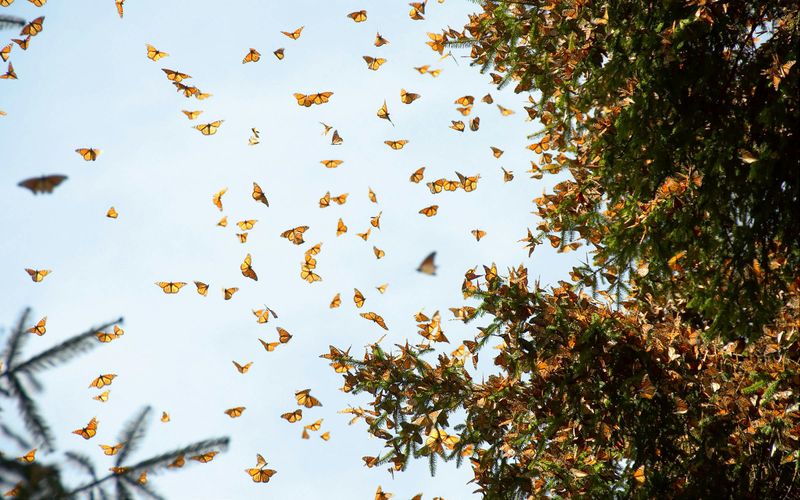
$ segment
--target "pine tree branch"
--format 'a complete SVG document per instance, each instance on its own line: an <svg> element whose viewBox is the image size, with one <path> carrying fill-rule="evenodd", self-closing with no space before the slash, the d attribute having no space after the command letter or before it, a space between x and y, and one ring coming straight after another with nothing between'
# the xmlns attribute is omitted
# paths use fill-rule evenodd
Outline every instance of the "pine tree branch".
<svg viewBox="0 0 800 500"><path fill-rule="evenodd" d="M86 472L95 480L97 479L94 465L90 458L82 454L74 452L66 452L65 456L67 460L77 465Z"/></svg>
<svg viewBox="0 0 800 500"><path fill-rule="evenodd" d="M129 455L129 454L135 450L145 433L144 427L148 418L150 412L152 408L146 405L137 416L128 422L118 438L118 442L126 444L117 454L115 462L115 466L120 466Z"/></svg>
<svg viewBox="0 0 800 500"><path fill-rule="evenodd" d="M30 449L31 447L30 443L21 436L14 432L14 431L4 424L0 424L0 431L6 436L16 442L19 447L26 450Z"/></svg>
<svg viewBox="0 0 800 500"><path fill-rule="evenodd" d="M143 484L126 475L121 477L121 479L131 486L133 486L135 490L142 493L146 496L154 500L166 500L166 498L156 491L148 484Z"/></svg>
<svg viewBox="0 0 800 500"><path fill-rule="evenodd" d="M31 308L26 308L21 315L16 327L12 331L7 346L5 364L6 370L10 370L21 347L27 338L27 337L22 334L26 332L24 326L27 322L31 312Z"/></svg>
<svg viewBox="0 0 800 500"><path fill-rule="evenodd" d="M29 396L20 382L16 377L12 376L7 378L12 394L16 397L18 405L24 421L28 429L34 437L39 438L42 442L42 447L49 451L54 450L52 433L40 414L38 409L33 399Z"/></svg>

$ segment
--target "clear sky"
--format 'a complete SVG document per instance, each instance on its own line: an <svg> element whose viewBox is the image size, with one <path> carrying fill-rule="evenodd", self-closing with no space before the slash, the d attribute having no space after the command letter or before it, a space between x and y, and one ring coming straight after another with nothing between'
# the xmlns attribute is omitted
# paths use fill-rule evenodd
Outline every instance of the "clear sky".
<svg viewBox="0 0 800 500"><path fill-rule="evenodd" d="M58 453L71 449L91 455L103 471L110 463L97 444L112 444L127 418L145 404L171 414L171 423L154 422L132 461L207 437L230 435L231 448L212 462L152 476L155 487L169 498L372 498L377 485L403 499L420 492L449 499L467 498L473 489L470 466L441 463L433 479L423 459L392 478L384 467L366 470L360 457L382 453L381 443L336 411L367 400L340 392L341 380L319 356L332 344L358 353L386 332L357 314L375 310L390 326L383 345L420 341L412 315L422 309L430 313L466 304L459 289L466 269L495 261L501 270L524 263L545 284L562 278L575 257L539 247L531 260L519 240L537 225L531 201L555 181L530 179L527 135L535 131L523 108L528 96L497 90L457 50L455 59L442 60L425 44L427 32L462 26L475 5L465 1L429 2L425 21L411 21L406 2L240 0L235 2L128 0L124 19L118 19L113 0L50 0L42 9L22 0L0 11L29 19L45 14L44 29L23 53L15 46L10 56L19 80L0 80L0 85L0 197L0 296L0 322L10 326L24 306L33 306L35 320L47 315L47 335L30 339L25 352L32 354L96 324L124 315L125 336L41 377L47 389L38 399L57 436ZM456 179L455 171L481 177L477 191L431 194L424 183L441 177ZM52 195L35 196L15 184L24 178L55 173L70 176ZM305 411L303 422L288 424L279 414L295 409L294 392L309 387L325 406ZM191 84L214 96L205 100L187 99L176 92L160 68L188 72ZM316 271L324 281L310 285L299 278L304 250L323 241ZM269 484L254 484L242 469L253 466L259 452L279 471ZM468 325L446 320L447 353L474 334L482 319ZM108 403L98 403L87 384L100 373L116 373ZM298 107L292 93L335 92L327 105ZM319 418L332 439L300 440L302 426ZM256 339L277 340L276 325L294 334L290 343L268 354ZM100 423L97 437L87 442L70 433L96 415ZM309 225L304 246L294 246L278 234L299 225ZM422 259L436 249L440 271L432 277L414 271ZM326 193L350 193L346 204L320 209L317 200ZM462 118L452 101L463 95L476 96L472 115ZM259 326L250 312L267 304L280 318ZM480 116L479 132L450 130L451 120L467 120ZM238 242L236 220L258 219L245 244ZM190 282L178 295L164 295L154 281ZM216 136L202 136L192 125L225 119ZM238 266L249 252L259 282L244 279ZM381 211L381 227L365 242L356 236ZM103 150L97 162L86 162L73 151L86 146ZM269 208L251 200L252 181L259 182L269 199ZM345 141L332 146L319 121L334 125ZM515 114L503 118L496 106L478 102L487 92ZM53 269L42 283L33 283L23 268ZM156 62L146 59L146 42L171 55ZM367 70L363 55L388 59L378 72ZM400 88L423 95L410 106L400 103ZM223 214L211 203L212 194L226 186ZM443 70L437 79L413 70L424 63ZM230 419L222 411L235 405L248 407L241 419ZM263 54L259 63L241 64L250 46ZM346 14L366 8L369 20L356 25ZM366 295L365 308L357 310L352 299L354 286ZM385 99L395 126L375 115ZM193 279L212 285L207 298L196 294ZM245 376L236 372L231 360L255 363ZM408 139L404 150L390 150L382 141ZM408 182L410 173L426 165L423 183ZM439 215L426 219L418 210L438 203ZM223 301L221 287L240 287L233 300ZM261 144L248 147L251 126L260 130ZM280 33L303 26L302 36L294 42ZM319 161L341 158L341 167L326 170ZM338 238L334 229L340 216L350 230ZM377 30L391 43L377 49L373 44ZM201 110L200 118L190 122L180 110ZM513 182L503 182L501 165L515 173ZM331 310L327 305L339 291L343 306ZM82 476L66 467L65 479L77 483ZM477 227L488 233L479 243L469 232ZM271 51L284 46L286 59L278 61ZM373 244L387 252L382 260L374 258ZM116 220L104 216L111 205L120 213ZM367 200L368 187L378 195L378 205ZM228 215L228 228L215 225L222 215ZM506 151L495 160L490 145ZM7 30L0 33L5 41L17 34ZM374 287L389 282L383 296Z"/></svg>

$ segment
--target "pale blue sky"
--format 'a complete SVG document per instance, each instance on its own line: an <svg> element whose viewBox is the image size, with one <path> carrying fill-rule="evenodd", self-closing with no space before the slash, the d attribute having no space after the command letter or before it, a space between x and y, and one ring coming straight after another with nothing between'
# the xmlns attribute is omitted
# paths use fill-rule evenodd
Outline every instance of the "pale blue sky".
<svg viewBox="0 0 800 500"><path fill-rule="evenodd" d="M442 60L425 45L426 33L463 25L475 5L465 1L429 2L426 21L410 21L406 2L302 1L186 1L128 0L124 19L118 19L113 1L51 0L41 10L24 0L0 11L29 19L45 14L44 30L24 53L15 47L10 56L20 80L0 83L0 162L0 221L5 239L0 248L0 317L7 326L25 306L33 306L35 319L48 315L48 334L28 342L27 353L37 352L89 326L124 315L126 336L43 376L47 389L39 400L58 437L59 452L74 450L90 454L104 470L110 462L97 445L113 443L124 421L145 403L173 415L170 424L154 421L136 459L206 437L230 435L231 447L211 463L153 475L154 485L169 498L372 498L377 485L403 499L422 491L426 497L467 498L472 490L470 467L441 463L433 479L424 460L392 478L384 467L366 470L360 457L382 453L381 441L368 437L362 424L347 427L348 416L336 411L366 401L340 392L341 380L318 356L332 344L358 352L385 332L357 314L376 310L391 328L383 344L420 341L412 315L423 308L429 313L465 304L459 288L467 268L496 261L500 270L523 263L546 284L562 278L574 259L541 247L530 260L518 240L537 224L531 201L554 180L532 180L525 173L535 156L524 147L533 128L522 108L528 96L497 90L464 58ZM477 191L436 194L407 179L419 166L426 166L425 181L481 173ZM53 173L70 176L52 195L35 196L15 185L24 178ZM178 95L161 70L162 66L193 75L188 83L214 95L203 102ZM325 406L306 411L302 423L289 424L278 416L295 408L294 391L309 387ZM324 280L311 286L298 277L304 250L322 240L317 270ZM242 470L253 465L259 452L279 471L269 484L254 484ZM108 404L95 402L87 385L99 373L116 373ZM448 352L475 333L475 326L447 321ZM299 108L291 94L334 91L328 105ZM283 326L295 336L289 344L267 354L256 339L276 340L275 326ZM302 426L321 417L331 440L300 440ZM70 433L96 415L101 424L96 438L86 442ZM278 233L298 225L310 225L303 247L293 246ZM435 278L414 272L421 259L438 250L439 272ZM451 120L481 117L480 131L459 133L448 128ZM213 193L224 187L228 228L215 226L222 214L210 203ZM452 101L468 93L477 99L471 117L461 118ZM317 208L324 192L351 193L346 205ZM238 243L236 220L259 219L246 244ZM250 311L266 303L280 318L259 326ZM189 281L179 295L165 296L153 281ZM259 282L244 279L238 269L246 253L251 253ZM218 134L206 138L190 126L224 118ZM380 210L382 227L365 242L356 236ZM318 121L332 124L344 138L343 146L331 146ZM253 180L261 185L270 200L269 209L249 198ZM517 114L502 118L496 106L477 102L486 92ZM104 151L96 162L84 162L73 149L92 146ZM53 269L53 274L35 285L23 270L27 267ZM145 58L145 42L171 54L157 63ZM444 69L438 79L418 74L412 67L425 64ZM377 73L367 70L363 54L389 60ZM412 106L399 103L400 88L423 95ZM385 98L396 127L374 116ZM260 63L240 64L250 46L262 52ZM365 308L357 311L351 298L355 286L367 296ZM356 24L345 15L360 8L368 10L368 22ZM238 374L230 361L255 361L247 375ZM416 212L433 203L440 205L438 217L426 218ZM383 140L409 139L403 151L390 151ZM193 279L212 284L207 298L195 293ZM246 405L243 417L231 421L222 410ZM261 130L261 145L247 147L251 126ZM187 121L180 109L204 109L198 121ZM223 302L220 287L241 287L232 300ZM318 163L324 159L343 159L345 164L330 171ZM296 42L280 34L303 25L306 29ZM345 236L334 236L339 216L351 228ZM392 43L378 49L372 45L377 30ZM503 183L501 165L515 172L514 182ZM340 291L343 307L331 311L327 304ZM478 243L469 232L476 227L489 233ZM386 258L376 261L371 246L386 250ZM506 150L499 160L492 157L489 145ZM367 201L368 186L377 193L379 205ZM112 204L120 214L115 221L104 216ZM283 62L271 55L280 46L287 50ZM385 296L373 287L389 282ZM76 471L67 468L66 478L76 480Z"/></svg>

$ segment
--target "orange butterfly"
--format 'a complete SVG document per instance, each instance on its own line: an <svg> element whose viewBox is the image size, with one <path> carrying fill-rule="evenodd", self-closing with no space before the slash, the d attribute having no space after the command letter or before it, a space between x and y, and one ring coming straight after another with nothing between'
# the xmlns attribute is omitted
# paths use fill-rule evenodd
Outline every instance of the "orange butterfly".
<svg viewBox="0 0 800 500"><path fill-rule="evenodd" d="M276 50L272 53L276 56L276 58L280 60L284 59L284 53L285 49L284 48L280 48Z"/></svg>
<svg viewBox="0 0 800 500"><path fill-rule="evenodd" d="M457 107L456 110L463 116L467 116L471 113L472 107L473 106L467 106L463 107Z"/></svg>
<svg viewBox="0 0 800 500"><path fill-rule="evenodd" d="M178 93L183 93L184 96L188 98L199 93L201 91L196 87L192 86L188 86L179 82L171 82L176 88Z"/></svg>
<svg viewBox="0 0 800 500"><path fill-rule="evenodd" d="M424 177L424 171L426 167L422 167L418 169L409 177L410 182L417 183L419 183Z"/></svg>
<svg viewBox="0 0 800 500"><path fill-rule="evenodd" d="M276 329L279 335L279 342L284 344L289 342L293 336L286 330L285 329L280 327L276 327Z"/></svg>
<svg viewBox="0 0 800 500"><path fill-rule="evenodd" d="M214 135L217 131L220 126L225 120L218 120L205 124L197 125L193 127L199 131L204 135Z"/></svg>
<svg viewBox="0 0 800 500"><path fill-rule="evenodd" d="M466 95L455 100L453 104L459 104L463 106L471 106L474 102L474 97L470 95Z"/></svg>
<svg viewBox="0 0 800 500"><path fill-rule="evenodd" d="M171 421L170 416L166 411L162 411L162 415L160 419L162 423L167 423Z"/></svg>
<svg viewBox="0 0 800 500"><path fill-rule="evenodd" d="M466 192L470 192L476 189L478 180L481 176L479 175L468 177L456 172L456 173L459 178L461 186Z"/></svg>
<svg viewBox="0 0 800 500"><path fill-rule="evenodd" d="M194 94L194 97L199 100L203 100L207 98L212 96L214 94L199 92L198 92Z"/></svg>
<svg viewBox="0 0 800 500"><path fill-rule="evenodd" d="M435 275L437 267L434 261L437 252L431 252L422 262L416 271L426 274Z"/></svg>
<svg viewBox="0 0 800 500"><path fill-rule="evenodd" d="M384 102L377 112L377 116L382 119L384 119L388 121L393 125L394 125L391 119L389 114L387 105L385 99Z"/></svg>
<svg viewBox="0 0 800 500"><path fill-rule="evenodd" d="M297 404L303 406L307 408L311 408L315 406L322 406L321 402L317 399L310 395L310 389L304 389L306 390L296 391L295 394Z"/></svg>
<svg viewBox="0 0 800 500"><path fill-rule="evenodd" d="M380 259L384 257L386 252L374 246L373 249L376 259Z"/></svg>
<svg viewBox="0 0 800 500"><path fill-rule="evenodd" d="M489 146L492 151L492 153L495 158L499 158L503 155L504 151L500 149L493 146Z"/></svg>
<svg viewBox="0 0 800 500"><path fill-rule="evenodd" d="M102 374L96 378L90 383L89 387L101 388L107 385L111 385L112 381L116 376L116 374Z"/></svg>
<svg viewBox="0 0 800 500"><path fill-rule="evenodd" d="M332 197L331 200L339 205L344 205L342 204L346 203L347 198L349 195L347 192L336 197Z"/></svg>
<svg viewBox="0 0 800 500"><path fill-rule="evenodd" d="M340 293L337 293L335 297L331 300L329 307L331 309L340 307L341 303L341 300Z"/></svg>
<svg viewBox="0 0 800 500"><path fill-rule="evenodd" d="M31 277L32 281L37 282L41 282L46 276L52 272L51 270L38 270L30 269L26 268L25 270Z"/></svg>
<svg viewBox="0 0 800 500"><path fill-rule="evenodd" d="M270 479L278 471L271 469L265 469L267 463L263 457L259 454L257 454L257 464L255 468L249 468L245 470L251 478L253 482L260 483L268 483Z"/></svg>
<svg viewBox="0 0 800 500"><path fill-rule="evenodd" d="M457 131L462 132L465 130L465 126L464 122L459 120L460 121L451 121L452 125L448 128L450 128Z"/></svg>
<svg viewBox="0 0 800 500"><path fill-rule="evenodd" d="M443 34L426 33L430 40L425 43L430 46L432 50L442 55L444 48L445 39Z"/></svg>
<svg viewBox="0 0 800 500"><path fill-rule="evenodd" d="M18 458L17 460L23 463L31 463L35 461L35 456L37 449L38 448L34 448L28 452L24 455Z"/></svg>
<svg viewBox="0 0 800 500"><path fill-rule="evenodd" d="M213 460L213 458L220 452L216 451L212 451L204 454L195 455L190 457L190 459L194 460L201 463L207 463Z"/></svg>
<svg viewBox="0 0 800 500"><path fill-rule="evenodd" d="M328 441L330 438L330 433L329 431L320 435L320 438L324 440L324 441Z"/></svg>
<svg viewBox="0 0 800 500"><path fill-rule="evenodd" d="M497 105L497 106L502 116L508 116L515 113L513 110L504 107L498 104Z"/></svg>
<svg viewBox="0 0 800 500"><path fill-rule="evenodd" d="M330 202L331 198L330 195L330 191L328 191L324 196L320 198L319 203L319 207L321 208L325 208L329 206L330 206Z"/></svg>
<svg viewBox="0 0 800 500"><path fill-rule="evenodd" d="M374 322L379 325L382 329L389 331L383 318L379 315L373 312L369 312L365 313L359 313L364 318Z"/></svg>
<svg viewBox="0 0 800 500"><path fill-rule="evenodd" d="M294 93L293 95L297 101L298 105L306 107L310 107L312 105L320 105L329 102L329 98L334 94L328 91L319 93L306 95L301 93Z"/></svg>
<svg viewBox="0 0 800 500"><path fill-rule="evenodd" d="M92 148L80 148L75 150L78 154L82 156L85 161L96 161L97 157L101 154L101 150Z"/></svg>
<svg viewBox="0 0 800 500"><path fill-rule="evenodd" d="M205 283L198 281L193 281L196 286L198 294L205 296L207 296L209 285Z"/></svg>
<svg viewBox="0 0 800 500"><path fill-rule="evenodd" d="M275 350L280 344L280 342L267 343L267 342L259 338L259 340L263 347L269 352L271 352Z"/></svg>
<svg viewBox="0 0 800 500"><path fill-rule="evenodd" d="M438 205L431 205L420 210L419 213L424 215L428 217L432 217L438 214Z"/></svg>
<svg viewBox="0 0 800 500"><path fill-rule="evenodd" d="M350 18L354 20L354 22L359 23L363 22L367 20L367 11L365 10L359 10L361 11L356 11L351 13L346 16Z"/></svg>
<svg viewBox="0 0 800 500"><path fill-rule="evenodd" d="M242 264L240 264L240 268L242 275L255 281L259 281L256 273L252 267L252 261L251 256L248 252Z"/></svg>
<svg viewBox="0 0 800 500"><path fill-rule="evenodd" d="M376 195L370 186L368 189L368 197L370 201L374 203L378 203Z"/></svg>
<svg viewBox="0 0 800 500"><path fill-rule="evenodd" d="M472 235L476 238L477 241L480 241L487 233L484 231L479 229L475 229L471 231Z"/></svg>
<svg viewBox="0 0 800 500"><path fill-rule="evenodd" d="M244 58L242 62L243 64L251 62L257 62L259 61L261 56L259 52L255 49L250 47L249 51Z"/></svg>
<svg viewBox="0 0 800 500"><path fill-rule="evenodd" d="M12 42L16 43L20 48L22 50L27 50L29 43L31 37L29 36L24 39L13 39L12 37Z"/></svg>
<svg viewBox="0 0 800 500"><path fill-rule="evenodd" d="M102 402L107 402L109 398L110 390L107 390L96 396L92 399Z"/></svg>
<svg viewBox="0 0 800 500"><path fill-rule="evenodd" d="M82 437L86 440L90 439L95 436L97 431L98 421L93 417L87 425L83 428L72 431L73 434L76 434Z"/></svg>
<svg viewBox="0 0 800 500"><path fill-rule="evenodd" d="M151 45L146 43L147 51L147 57L153 61L157 61L162 58L170 55L165 52L160 51Z"/></svg>
<svg viewBox="0 0 800 500"><path fill-rule="evenodd" d="M388 287L388 283L386 283L384 284L376 287L376 289L383 295Z"/></svg>
<svg viewBox="0 0 800 500"><path fill-rule="evenodd" d="M190 79L191 77L190 75L177 71L165 68L162 68L162 70L167 76L168 80L176 82L180 82L185 79Z"/></svg>
<svg viewBox="0 0 800 500"><path fill-rule="evenodd" d="M419 94L407 92L405 89L401 89L400 94L401 98L401 102L405 104L410 104L422 96Z"/></svg>
<svg viewBox="0 0 800 500"><path fill-rule="evenodd" d="M227 216L224 216L218 221L217 226L223 227L227 227Z"/></svg>
<svg viewBox="0 0 800 500"><path fill-rule="evenodd" d="M22 29L20 35L26 35L32 37L37 35L43 30L43 26L44 16L40 16L31 21L26 25Z"/></svg>
<svg viewBox="0 0 800 500"><path fill-rule="evenodd" d="M427 73L429 68L430 68L430 65L424 65L422 66L413 68L416 70L421 74L425 74Z"/></svg>
<svg viewBox="0 0 800 500"><path fill-rule="evenodd" d="M340 145L343 143L343 139L339 133L338 134L338 130L334 130L331 140L331 145Z"/></svg>
<svg viewBox="0 0 800 500"><path fill-rule="evenodd" d="M11 62L8 62L8 68L6 73L1 75L0 74L0 79L17 79L17 75L14 70Z"/></svg>
<svg viewBox="0 0 800 500"><path fill-rule="evenodd" d="M501 168L502 172L503 170L503 178L504 182L509 182L513 180L514 178L513 171L509 171L502 167Z"/></svg>
<svg viewBox="0 0 800 500"><path fill-rule="evenodd" d="M124 443L120 443L112 446L104 445L98 445L102 448L105 455L110 456L116 455L124 446Z"/></svg>
<svg viewBox="0 0 800 500"><path fill-rule="evenodd" d="M269 203L261 187L255 182L253 182L253 188L252 197L254 200L262 203L269 207Z"/></svg>
<svg viewBox="0 0 800 500"><path fill-rule="evenodd" d="M243 374L247 373L247 372L251 366L252 366L253 362L249 362L244 365L242 365L236 362L237 361L232 361L239 373Z"/></svg>
<svg viewBox="0 0 800 500"><path fill-rule="evenodd" d="M324 165L327 168L336 168L343 163L343 160L323 160L319 162Z"/></svg>
<svg viewBox="0 0 800 500"><path fill-rule="evenodd" d="M382 37L380 33L378 32L375 39L374 44L376 47L380 47L384 45L389 43L389 41L383 37Z"/></svg>
<svg viewBox="0 0 800 500"><path fill-rule="evenodd" d="M106 217L109 218L115 219L118 218L118 213L114 207L113 206L109 208L106 214Z"/></svg>
<svg viewBox="0 0 800 500"><path fill-rule="evenodd" d="M304 426L304 430L305 429L313 431L318 431L321 427L321 423L322 423L324 419L320 419L310 424Z"/></svg>
<svg viewBox="0 0 800 500"><path fill-rule="evenodd" d="M374 227L380 229L380 219L382 214L382 210L379 214L370 218L370 224Z"/></svg>
<svg viewBox="0 0 800 500"><path fill-rule="evenodd" d="M36 334L38 336L43 336L46 332L46 326L47 316L45 316L34 326L28 329L27 332Z"/></svg>
<svg viewBox="0 0 800 500"><path fill-rule="evenodd" d="M176 294L182 287L187 284L184 282L154 282L157 286L161 287L162 291L167 294Z"/></svg>
<svg viewBox="0 0 800 500"><path fill-rule="evenodd" d="M257 322L260 324L267 323L269 320L269 316L271 312L273 317L277 319L277 314L268 307L264 305L264 309L252 310L252 312L257 318Z"/></svg>
<svg viewBox="0 0 800 500"><path fill-rule="evenodd" d="M362 233L357 233L357 236L361 237L364 241L367 241L369 237L371 232L371 228L368 228L366 232Z"/></svg>
<svg viewBox="0 0 800 500"><path fill-rule="evenodd" d="M107 343L112 341L124 335L124 330L115 325L113 332L98 332L95 334L97 339L102 343Z"/></svg>
<svg viewBox="0 0 800 500"><path fill-rule="evenodd" d="M125 0L115 0L115 4L120 18L123 18L124 12L124 7L123 5Z"/></svg>
<svg viewBox="0 0 800 500"><path fill-rule="evenodd" d="M338 237L342 234L346 233L348 228L347 227L343 222L343 221L340 217L337 224L337 229L336 233Z"/></svg>
<svg viewBox="0 0 800 500"><path fill-rule="evenodd" d="M243 413L247 407L241 406L240 407L236 407L225 410L224 413L228 415L231 418L236 418L240 417Z"/></svg>
<svg viewBox="0 0 800 500"><path fill-rule="evenodd" d="M234 287L230 288L223 288L224 300L230 300L233 296L239 289L240 288Z"/></svg>
<svg viewBox="0 0 800 500"><path fill-rule="evenodd" d="M222 200L222 196L226 193L228 189L224 188L218 192L213 196L212 200L215 206L221 211L223 210Z"/></svg>
<svg viewBox="0 0 800 500"><path fill-rule="evenodd" d="M389 140L384 141L384 143L392 149L397 150L403 149L403 147L410 141L406 140L399 140L395 141Z"/></svg>
<svg viewBox="0 0 800 500"><path fill-rule="evenodd" d="M4 47L0 50L0 59L1 57L4 62L7 62L9 58L9 55L13 46L13 45L9 43L9 44Z"/></svg>
<svg viewBox="0 0 800 500"><path fill-rule="evenodd" d="M281 31L281 33L294 40L297 40L301 35L302 30L303 32L304 26L301 26L301 27L297 29L292 32Z"/></svg>
<svg viewBox="0 0 800 500"><path fill-rule="evenodd" d="M306 255L318 255L321 250L321 244L323 243L319 243L305 251Z"/></svg>
<svg viewBox="0 0 800 500"><path fill-rule="evenodd" d="M168 468L180 468L184 466L185 464L185 458L184 454L180 454L173 462L167 465Z"/></svg>
<svg viewBox="0 0 800 500"><path fill-rule="evenodd" d="M281 417L291 423L294 423L298 421L302 420L302 409L298 409L294 411L282 414Z"/></svg>
<svg viewBox="0 0 800 500"><path fill-rule="evenodd" d="M303 235L305 231L309 229L309 226L297 226L299 227L291 228L283 232L282 232L280 236L287 239L291 242L296 245L300 245L304 243Z"/></svg>
<svg viewBox="0 0 800 500"><path fill-rule="evenodd" d="M309 283L312 283L318 281L322 281L322 279L319 275L314 273L311 268L304 264L301 267L301 278L305 280Z"/></svg>
<svg viewBox="0 0 800 500"><path fill-rule="evenodd" d="M476 131L479 129L480 121L480 117L476 117L471 120L470 124L470 128L472 131Z"/></svg>
<svg viewBox="0 0 800 500"><path fill-rule="evenodd" d="M417 2L414 2L410 4L412 8L409 12L409 17L413 20L424 20L425 1L421 3Z"/></svg>
<svg viewBox="0 0 800 500"><path fill-rule="evenodd" d="M363 294L356 288L354 288L354 295L353 299L355 304L357 308L362 308L365 302L365 298Z"/></svg>
<svg viewBox="0 0 800 500"><path fill-rule="evenodd" d="M488 93L481 99L483 103L491 104L494 102L493 98L490 93L489 95Z"/></svg>
<svg viewBox="0 0 800 500"><path fill-rule="evenodd" d="M376 71L387 61L385 58L374 58L370 56L362 56L364 60L367 64L368 69Z"/></svg>

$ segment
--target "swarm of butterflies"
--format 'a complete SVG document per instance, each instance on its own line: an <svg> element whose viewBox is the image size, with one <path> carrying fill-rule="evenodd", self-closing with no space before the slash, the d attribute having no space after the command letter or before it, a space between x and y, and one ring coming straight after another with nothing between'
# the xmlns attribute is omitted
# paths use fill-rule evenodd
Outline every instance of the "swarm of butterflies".
<svg viewBox="0 0 800 500"><path fill-rule="evenodd" d="M9 65L0 79L18 79L10 58L13 50L27 50L32 39L43 32L45 17L41 16L25 24L18 36L0 50L0 57ZM454 172L455 177L429 180L424 184L432 194L462 190L469 193L477 190L481 175ZM164 67L162 71L168 82L185 98L200 101L213 97L193 84L187 84L193 77L183 71ZM456 111L468 121L453 120L450 128L458 132L477 131L480 126L480 117L468 119L477 103L474 95L458 96L453 102ZM297 407L282 414L281 418L292 424L302 421L306 412L323 405L308 389L295 391ZM53 193L57 187L68 179L66 175L52 174L22 180L18 185L35 195ZM305 250L300 266L299 278L311 285L324 279L315 271L323 243L319 242ZM415 317L423 337L434 342L448 342L440 326L440 316L438 311L430 318L420 312ZM331 90L307 93L296 92L291 96L299 107L323 106L335 96ZM256 465L244 470L254 483L267 483L278 471L267 468L268 462L258 453ZM106 387L113 383L116 373L98 374L89 386L97 390L106 389L93 398L101 402L108 402L110 391ZM288 227L278 235L293 245L301 246L306 244L304 236L309 226ZM275 341L259 340L266 351L271 352L292 340L292 335L282 327L276 327L277 337ZM226 121L218 118L192 126L203 136L214 136ZM257 225L258 219L246 219L235 222L238 241L246 243L248 235ZM74 150L84 161L95 162L101 158L102 150L89 145L82 145ZM319 200L319 208L346 204L349 193L334 195L327 191ZM254 281L259 281L252 255L247 253L239 266L242 275ZM72 432L88 441L96 435L99 423L95 417L85 425ZM277 313L265 305L252 311L257 323L263 324L278 318ZM187 283L183 281L159 281L154 284L165 294L178 294ZM427 44L444 59L453 57L452 53L444 54L443 36L429 33ZM142 55L155 63L169 57L169 53L146 43ZM422 260L416 271L428 275L436 275L435 250ZM251 198L255 203L270 207L267 194L257 182L252 182ZM416 21L424 20L427 1L410 3L409 19ZM344 143L342 135L331 125L321 122L323 136L330 136L332 146ZM367 242L373 229L380 230L381 210L370 218L368 229L356 235ZM52 270L35 267L25 269L33 282L38 283L53 274ZM104 343L112 342L124 335L124 331L116 325L113 331L97 333L97 341ZM301 436L304 440L322 429L323 418L315 418L313 422L303 426ZM375 311L359 312L361 317L388 331L388 327L383 317ZM253 47L243 50L242 64L257 64L263 55ZM364 55L363 59L368 70L377 71L387 62L386 58ZM376 119L386 120L394 127L389 107L385 99L375 112ZM305 25L289 31L281 31L289 43L300 43ZM420 94L401 89L399 98L402 105L411 105L421 98ZM410 143L406 138L389 138L383 142L390 150L401 150ZM229 190L223 187L211 196L211 202L220 212L224 212L223 198ZM423 75L438 77L443 69L423 65L412 69ZM27 331L40 337L46 334L46 315ZM354 287L352 299L357 309L363 309L367 299L361 290ZM368 22L368 11L360 10L345 15L355 23ZM458 320L468 318L475 314L475 308L450 309ZM425 166L410 173L409 182L419 184L425 180ZM181 112L190 121L197 120L204 111L191 106ZM106 455L115 455L126 443L99 445ZM372 44L377 52L391 41L377 32ZM195 292L206 297L212 287L207 283L195 280ZM440 205L434 204L418 210L423 217L435 217ZM247 146L258 146L261 139L259 129L252 127ZM327 169L336 169L345 162L341 159L324 159L319 162ZM238 373L246 374L252 365L253 361L239 362L234 359L233 364ZM242 416L247 407L239 406L223 410L232 419ZM221 287L222 299L231 300L240 288L236 287ZM216 451L188 458L203 463L213 461ZM340 217L336 229L337 238L348 232L348 227ZM279 61L289 56L285 47L274 49L273 55ZM477 242L486 237L486 231L477 228L470 231ZM337 293L329 304L329 308L339 308L342 302L341 293ZM124 14L125 0L114 0L120 19ZM513 173L501 167L503 180L508 183L514 179ZM36 449L19 458L24 462L34 462ZM515 111L496 104L501 116L510 116ZM505 151L491 145L491 155L498 160ZM367 196L372 203L378 204L378 195L370 187ZM374 258L381 259L387 252L373 245ZM112 205L105 216L116 220L120 215ZM486 105L494 104L494 98L489 93L479 100ZM347 371L350 367L334 361L333 365L337 372ZM168 467L182 467L186 457L180 456ZM228 227L228 216L224 215L215 223L221 227ZM379 488L375 498L387 499L392 496ZM379 293L384 294L390 284L385 283L375 288ZM48 0L27 0L40 8ZM318 435L324 441L330 440L330 431ZM9 6L15 0L0 0L0 6ZM170 421L169 413L163 412L161 422ZM144 471L138 479L143 483L148 479ZM333 360L335 352L330 354L322 356ZM111 468L114 473L125 472ZM353 413L355 408L343 411ZM7 114L0 109L0 116Z"/></svg>

